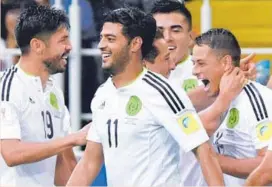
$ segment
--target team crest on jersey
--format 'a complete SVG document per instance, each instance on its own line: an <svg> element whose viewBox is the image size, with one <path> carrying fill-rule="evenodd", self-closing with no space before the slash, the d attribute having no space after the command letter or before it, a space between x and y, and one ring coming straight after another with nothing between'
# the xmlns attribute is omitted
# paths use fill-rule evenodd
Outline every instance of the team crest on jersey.
<svg viewBox="0 0 272 187"><path fill-rule="evenodd" d="M197 87L198 86L198 82L197 79L186 79L185 81L184 79L183 86L182 84L183 89L187 92Z"/></svg>
<svg viewBox="0 0 272 187"><path fill-rule="evenodd" d="M199 123L195 117L192 112L189 112L183 115L180 118L179 117L177 121L184 133L188 135L198 131L200 128L200 127Z"/></svg>
<svg viewBox="0 0 272 187"><path fill-rule="evenodd" d="M262 123L256 126L256 130L257 136L260 141L267 141L271 139L272 135L272 122L270 121L265 121L267 122L262 122Z"/></svg>
<svg viewBox="0 0 272 187"><path fill-rule="evenodd" d="M238 124L239 120L239 110L235 108L232 108L229 113L229 115L227 121L227 127L231 129L232 129Z"/></svg>
<svg viewBox="0 0 272 187"><path fill-rule="evenodd" d="M51 106L57 110L59 110L58 100L56 96L52 91L50 94L50 102Z"/></svg>
<svg viewBox="0 0 272 187"><path fill-rule="evenodd" d="M139 97L135 96L131 96L126 106L126 112L129 116L133 116L137 115L140 111L142 107L142 103Z"/></svg>

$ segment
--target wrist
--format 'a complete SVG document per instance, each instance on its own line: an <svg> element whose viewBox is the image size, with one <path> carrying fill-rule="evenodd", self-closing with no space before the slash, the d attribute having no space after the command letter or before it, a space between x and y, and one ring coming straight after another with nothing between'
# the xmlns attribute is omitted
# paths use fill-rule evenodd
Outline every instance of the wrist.
<svg viewBox="0 0 272 187"><path fill-rule="evenodd" d="M226 98L223 94L221 95L220 95L216 98L215 103L217 110L221 113L222 113L229 109L230 105L232 100L227 97Z"/></svg>

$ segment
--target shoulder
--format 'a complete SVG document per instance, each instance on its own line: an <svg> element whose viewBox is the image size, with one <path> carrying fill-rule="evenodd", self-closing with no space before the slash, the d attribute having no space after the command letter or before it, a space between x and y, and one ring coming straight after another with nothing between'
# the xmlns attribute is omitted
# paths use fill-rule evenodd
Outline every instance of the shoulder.
<svg viewBox="0 0 272 187"><path fill-rule="evenodd" d="M245 98L247 98L247 103L250 103L250 109L253 110L254 114L254 117L258 120L256 121L261 121L267 118L268 118L268 113L269 115L268 109L271 108L268 103L270 103L272 100L271 96L272 92L270 89L258 83L251 81L244 87L245 96L246 94Z"/></svg>
<svg viewBox="0 0 272 187"><path fill-rule="evenodd" d="M97 89L92 100L90 105L91 111L93 111L100 105L102 100L109 94L110 90L111 78L108 78L107 81L100 85Z"/></svg>
<svg viewBox="0 0 272 187"><path fill-rule="evenodd" d="M146 71L148 72L142 78L144 86L141 91L143 92L148 102L154 105L163 105L167 106L168 105L174 113L177 113L186 108L186 105L188 105L189 100L186 94L183 89L178 87L170 82L169 80L162 76L156 73L150 71Z"/></svg>
<svg viewBox="0 0 272 187"><path fill-rule="evenodd" d="M1 101L12 101L17 100L21 97L22 97L23 86L21 81L18 75L18 69L16 66L12 66L12 67L8 69L4 72L3 73L0 80L0 93Z"/></svg>

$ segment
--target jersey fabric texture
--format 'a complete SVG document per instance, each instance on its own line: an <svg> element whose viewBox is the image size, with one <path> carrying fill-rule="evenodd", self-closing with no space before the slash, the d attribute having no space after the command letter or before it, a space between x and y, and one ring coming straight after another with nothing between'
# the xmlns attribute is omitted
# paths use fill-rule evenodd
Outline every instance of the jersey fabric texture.
<svg viewBox="0 0 272 187"><path fill-rule="evenodd" d="M43 89L40 78L26 74L18 65L16 65L5 71L0 84L0 95L1 99L0 108L0 117L1 121L0 128L0 137L2 140L7 139L16 139L27 142L40 143L49 141L67 135L69 130L70 124L69 113L65 105L62 91L55 86L53 79L48 80L46 87L43 91ZM0 178L1 181L0 186L19 186L23 185L30 186L54 186L54 179L56 160L56 155L47 159L33 163L27 164L23 164L12 167L9 167L5 164L0 166L0 169L3 174Z"/></svg>
<svg viewBox="0 0 272 187"><path fill-rule="evenodd" d="M239 159L252 158L257 156L257 150L267 147L272 136L272 104L268 104L272 102L271 94L272 96L272 91L268 88L258 83L250 81L244 88L242 92L232 102L229 109L225 119L215 133L213 137L213 144L215 148L218 153L223 155L228 156ZM245 179L225 175L225 181L226 185L244 185Z"/></svg>
<svg viewBox="0 0 272 187"><path fill-rule="evenodd" d="M143 71L133 83L121 88L116 89L110 78L98 89L92 102L91 107L93 114L93 123L89 131L87 139L102 144L107 175L107 182L109 186L144 186L169 185L180 185L179 152L180 147L186 152L190 151L209 139L190 101L182 88L175 87L169 84L168 80L160 75L144 69Z"/></svg>

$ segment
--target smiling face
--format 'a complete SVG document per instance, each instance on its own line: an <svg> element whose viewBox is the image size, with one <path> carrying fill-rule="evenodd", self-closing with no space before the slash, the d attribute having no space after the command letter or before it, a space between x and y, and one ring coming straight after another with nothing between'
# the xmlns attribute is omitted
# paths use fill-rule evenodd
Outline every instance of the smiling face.
<svg viewBox="0 0 272 187"><path fill-rule="evenodd" d="M43 54L44 55L42 60L48 70L49 73L52 74L64 72L66 68L68 56L72 48L69 38L69 33L66 27L61 27L54 33L53 33L45 43L45 46Z"/></svg>
<svg viewBox="0 0 272 187"><path fill-rule="evenodd" d="M115 74L123 70L124 70L125 66L129 63L130 54L129 56L130 47L128 39L123 35L122 31L123 27L122 25L118 23L106 22L103 26L100 36L100 43L99 41L98 47L101 51L102 55L102 68L109 71L110 73Z"/></svg>
<svg viewBox="0 0 272 187"><path fill-rule="evenodd" d="M181 61L188 55L190 42L192 41L191 34L191 32L188 21L187 21L185 16L180 13L176 12L173 12L169 13L157 13L152 16L156 19L157 26L163 33L163 34L168 46L168 48L171 52L171 56L176 63L178 63Z"/></svg>
<svg viewBox="0 0 272 187"><path fill-rule="evenodd" d="M223 75L227 67L226 66L223 62L224 58L219 58L215 51L208 46L206 45L195 45L193 49L192 60L194 64L193 70L193 74L200 80L202 80L205 87L204 89L208 94L210 96L216 96L219 92L219 86L221 78Z"/></svg>

